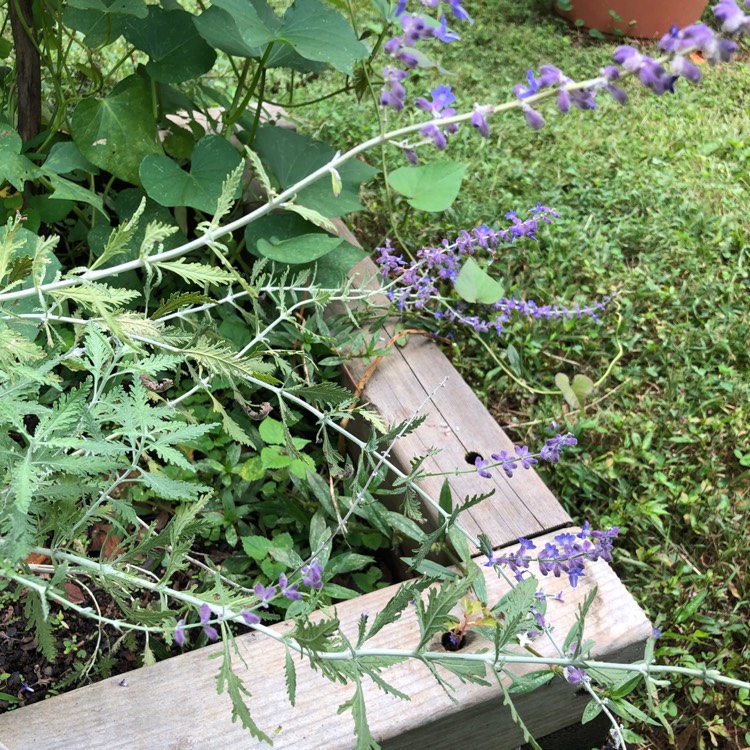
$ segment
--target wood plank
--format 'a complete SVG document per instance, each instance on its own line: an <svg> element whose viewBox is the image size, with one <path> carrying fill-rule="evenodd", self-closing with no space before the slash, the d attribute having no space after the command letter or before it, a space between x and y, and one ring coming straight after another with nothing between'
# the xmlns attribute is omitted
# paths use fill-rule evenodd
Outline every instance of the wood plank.
<svg viewBox="0 0 750 750"><path fill-rule="evenodd" d="M426 472L439 473L471 469L465 458L468 453L475 452L488 459L490 454L505 450L513 451L513 444L438 347L424 337L412 336L405 347L393 346L390 355L383 358L363 391L362 398L392 424L413 416L416 407L432 394L426 410L428 418L417 431L397 442L391 454L401 469L408 470L412 459L436 447L441 452L424 463ZM481 478L475 471L448 479L455 497L460 498L494 489L494 496L462 514L462 525L474 534L485 533L492 539L494 547L509 544L523 536L530 537L571 524L570 517L534 471L521 469L510 479L498 468L491 479ZM354 268L352 275L371 287L378 268L367 258ZM371 363L366 360L355 360L347 364L350 384L355 387ZM438 497L444 478L440 476L423 480L420 485L434 498ZM424 511L434 527L438 514L426 506ZM383 338L386 342L393 335L393 326L386 326Z"/></svg>
<svg viewBox="0 0 750 750"><path fill-rule="evenodd" d="M230 721L230 700L215 693L216 660L208 658L221 650L215 645L127 673L127 687L119 687L119 676L0 716L0 737L9 750L152 750L156 749L247 750L266 747ZM385 750L451 750L468 745L473 750L510 750L523 742L502 701L499 687L456 684L454 706L420 662L413 660L385 671L383 677L413 698L408 704L381 692L365 678L367 709L373 735ZM247 634L236 639L246 666L236 659L237 670L253 695L249 706L258 725L273 737L277 750L351 750L355 745L351 714L336 715L336 708L351 696L352 687L330 683L303 663L297 661L297 706L289 707L283 674L284 648L259 634ZM548 617L560 642L574 622L577 606L595 584L599 589L587 621L586 638L595 639L594 658L629 661L639 657L652 626L606 562L590 563L587 575L573 591L561 579L541 578L541 588L552 596L562 589L565 602L549 602ZM587 701L561 679L557 678L540 692L517 698L517 707L532 732L539 737L577 721ZM373 617L393 595L395 586L335 606L348 637L355 637L361 611ZM414 610L405 612L400 621L383 629L367 647L407 649L416 645L419 636ZM490 568L484 568L490 600L495 602L508 588ZM556 655L550 644L539 638L533 646L547 656ZM464 654L482 647L480 642L469 644ZM282 622L274 628L283 633L290 625Z"/></svg>

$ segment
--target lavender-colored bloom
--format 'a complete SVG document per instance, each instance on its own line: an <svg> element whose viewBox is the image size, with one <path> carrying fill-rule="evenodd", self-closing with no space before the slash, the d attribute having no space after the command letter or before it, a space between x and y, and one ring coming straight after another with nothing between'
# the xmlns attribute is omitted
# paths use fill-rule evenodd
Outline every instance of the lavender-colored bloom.
<svg viewBox="0 0 750 750"><path fill-rule="evenodd" d="M405 92L405 88L401 82L406 78L407 72L403 70L387 66L383 68L384 87L381 93L380 102L383 105L392 107L395 111L400 111L404 108Z"/></svg>
<svg viewBox="0 0 750 750"><path fill-rule="evenodd" d="M488 123L484 115L481 107L477 104L475 104L473 113L471 119L471 125L485 138L489 137L490 132Z"/></svg>
<svg viewBox="0 0 750 750"><path fill-rule="evenodd" d="M310 564L303 567L301 571L304 585L316 589L321 589L323 585L322 576L323 569L317 559L313 559Z"/></svg>
<svg viewBox="0 0 750 750"><path fill-rule="evenodd" d="M458 20L463 21L468 21L470 25L473 25L473 20L470 16L462 6L461 4L461 0L447 0L451 7L453 14Z"/></svg>
<svg viewBox="0 0 750 750"><path fill-rule="evenodd" d="M642 64L643 56L634 48L628 45L621 45L614 50L613 57L614 61L622 66L626 70L633 73L638 72Z"/></svg>
<svg viewBox="0 0 750 750"><path fill-rule="evenodd" d="M638 74L640 81L657 95L660 96L667 92L673 92L674 77L669 74L658 62L644 55Z"/></svg>
<svg viewBox="0 0 750 750"><path fill-rule="evenodd" d="M670 73L674 76L681 76L693 83L698 83L701 79L701 72L697 66L684 56L676 55L670 62Z"/></svg>
<svg viewBox="0 0 750 750"><path fill-rule="evenodd" d="M513 91L517 98L521 99L525 99L530 97L537 93L539 89L539 84L536 79L532 70L527 70L527 76L528 86L523 86L523 84L519 84L515 85Z"/></svg>
<svg viewBox="0 0 750 750"><path fill-rule="evenodd" d="M568 114L570 108L571 102L570 93L566 89L562 88L558 91L557 101L558 111L562 114Z"/></svg>
<svg viewBox="0 0 750 750"><path fill-rule="evenodd" d="M567 666L562 670L566 681L572 684L580 684L586 682L588 678L585 672L580 668L572 666Z"/></svg>
<svg viewBox="0 0 750 750"><path fill-rule="evenodd" d="M662 635L661 630L657 627L653 627L652 632L652 637L656 639L658 639L662 637Z"/></svg>
<svg viewBox="0 0 750 750"><path fill-rule="evenodd" d="M517 464L512 456L505 450L501 450L500 452L491 454L491 457L494 461L501 462L501 467L508 478L512 478L514 472L517 468Z"/></svg>
<svg viewBox="0 0 750 750"><path fill-rule="evenodd" d="M546 88L565 83L569 80L562 72L561 70L551 65L542 65L539 72L538 87L542 88Z"/></svg>
<svg viewBox="0 0 750 750"><path fill-rule="evenodd" d="M212 612L208 604L204 603L200 608L199 612L200 620L205 635L211 640L217 640L219 636L218 632L209 622L212 616Z"/></svg>
<svg viewBox="0 0 750 750"><path fill-rule="evenodd" d="M571 101L578 109L585 110L591 110L596 109L595 92L588 89L576 89L569 92Z"/></svg>
<svg viewBox="0 0 750 750"><path fill-rule="evenodd" d="M22 681L21 686L22 693L23 692L29 693L33 693L36 691L31 687L30 687L26 681Z"/></svg>
<svg viewBox="0 0 750 750"><path fill-rule="evenodd" d="M460 39L459 35L448 30L446 14L442 14L440 20L440 24L439 28L435 30L435 34L436 38L445 43L450 43L461 40Z"/></svg>
<svg viewBox="0 0 750 750"><path fill-rule="evenodd" d="M298 584L293 584L289 587L287 577L283 572L279 578L279 587L282 595L292 601L301 599L302 595L298 590Z"/></svg>
<svg viewBox="0 0 750 750"><path fill-rule="evenodd" d="M733 34L739 31L743 33L750 33L750 18L742 11L734 0L720 0L713 8L714 16L721 25L721 29L724 33Z"/></svg>
<svg viewBox="0 0 750 750"><path fill-rule="evenodd" d="M521 464L524 469L530 469L532 465L538 463L537 459L531 455L529 448L526 446L515 446L516 455Z"/></svg>
<svg viewBox="0 0 750 750"><path fill-rule="evenodd" d="M536 111L527 105L522 108L527 124L535 130L540 130L544 125L544 118Z"/></svg>
<svg viewBox="0 0 750 750"><path fill-rule="evenodd" d="M185 623L184 619L178 619L174 633L174 638L176 642L179 646L184 646L186 639L185 628L184 630Z"/></svg>
<svg viewBox="0 0 750 750"><path fill-rule="evenodd" d="M610 84L605 86L605 90L614 98L616 102L622 105L626 104L628 100L628 96L626 92L622 89L616 86Z"/></svg>
<svg viewBox="0 0 750 750"><path fill-rule="evenodd" d="M489 465L489 461L478 456L475 460L474 464L478 473L480 477L487 478L492 478L492 474L484 468Z"/></svg>
<svg viewBox="0 0 750 750"><path fill-rule="evenodd" d="M540 452L540 458L545 461L553 463L559 462L561 452L564 447L569 446L573 446L577 444L577 439L571 433L567 433L554 436L546 441L545 445Z"/></svg>
<svg viewBox="0 0 750 750"><path fill-rule="evenodd" d="M275 586L264 587L260 582L254 586L254 592L260 601L261 605L267 608L267 602L271 601L277 594L277 591Z"/></svg>
<svg viewBox="0 0 750 750"><path fill-rule="evenodd" d="M257 625L261 622L261 618L255 613L251 611L247 610L242 610L240 614L245 623L249 626Z"/></svg>

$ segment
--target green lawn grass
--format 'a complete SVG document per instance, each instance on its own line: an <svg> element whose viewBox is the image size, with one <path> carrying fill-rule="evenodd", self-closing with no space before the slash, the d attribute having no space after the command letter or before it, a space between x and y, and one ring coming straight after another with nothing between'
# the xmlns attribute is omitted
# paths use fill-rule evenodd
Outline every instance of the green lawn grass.
<svg viewBox="0 0 750 750"><path fill-rule="evenodd" d="M517 111L492 120L491 138L485 142L467 128L452 138L446 157L470 163L460 199L443 215L409 214L399 233L415 245L483 223L502 226L506 210L525 211L539 201L560 211L561 219L530 249L509 252L506 270L528 297L543 301L584 302L617 290L618 302L597 326L584 322L514 326L507 336L462 344L453 361L518 442L540 439L551 420L566 422L581 440L576 458L544 472L544 478L575 519L623 528L615 569L664 634L656 654L664 662L688 666L709 661L735 677L750 677L748 534L750 427L748 183L750 160L750 73L745 52L735 64L714 69L704 66L704 80L697 88L680 80L675 96L656 97L629 81L630 102L625 109L603 96L598 110L558 116L551 101L542 110L549 125L535 134ZM475 0L467 5L477 24L461 28L462 42L441 49L441 61L451 74L410 80L409 95L421 95L438 82L452 85L460 106L511 99L513 83L524 81L526 69L552 62L574 78L589 77L610 60L616 42L594 42L551 15L544 4L514 0ZM750 742L747 696L677 681L664 692L662 707L683 747L743 747ZM321 104L316 122L320 136L342 144L373 131L370 108L334 100ZM567 414L562 397L534 392L554 389L555 372L603 376L621 345L623 354L582 413ZM389 225L380 193L370 196L379 220L367 226L373 247ZM502 375L509 342L518 350L524 387ZM663 731L641 726L645 747L666 747L670 742ZM394 149L386 159L394 167L403 163Z"/></svg>

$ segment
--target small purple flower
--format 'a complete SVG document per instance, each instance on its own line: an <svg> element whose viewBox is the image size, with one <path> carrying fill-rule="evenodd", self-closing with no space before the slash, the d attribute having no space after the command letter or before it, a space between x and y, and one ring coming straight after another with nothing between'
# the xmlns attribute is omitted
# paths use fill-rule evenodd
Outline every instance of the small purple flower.
<svg viewBox="0 0 750 750"><path fill-rule="evenodd" d="M477 472L480 477L491 479L492 475L486 468L489 464L489 460L481 458L480 456L477 456L474 462Z"/></svg>
<svg viewBox="0 0 750 750"><path fill-rule="evenodd" d="M485 138L489 137L490 132L489 125L484 115L483 108L476 104L475 103L473 113L471 119L471 125Z"/></svg>
<svg viewBox="0 0 750 750"><path fill-rule="evenodd" d="M537 459L530 454L530 449L526 446L515 446L516 455L521 464L524 469L530 469L531 466L538 463Z"/></svg>
<svg viewBox="0 0 750 750"><path fill-rule="evenodd" d="M30 687L26 681L22 681L21 686L22 693L23 692L30 693L34 693L35 691L34 689Z"/></svg>
<svg viewBox="0 0 750 750"><path fill-rule="evenodd" d="M208 639L213 641L218 639L219 635L217 631L210 623L212 612L208 604L204 603L200 608L199 612L200 620L204 632Z"/></svg>
<svg viewBox="0 0 750 750"><path fill-rule="evenodd" d="M528 125L535 130L539 130L544 127L544 119L538 112L526 104L522 109L524 115Z"/></svg>
<svg viewBox="0 0 750 750"><path fill-rule="evenodd" d="M454 16L460 21L468 21L470 25L473 25L473 20L470 16L462 6L461 4L461 0L447 0L451 7Z"/></svg>
<svg viewBox="0 0 750 750"><path fill-rule="evenodd" d="M184 619L178 619L176 627L174 632L174 636L176 643L180 646L184 646L186 639L185 628L184 630L185 623Z"/></svg>
<svg viewBox="0 0 750 750"><path fill-rule="evenodd" d="M314 589L320 590L323 586L322 575L323 568L315 558L310 564L303 567L301 571L304 585Z"/></svg>
<svg viewBox="0 0 750 750"><path fill-rule="evenodd" d="M572 684L580 684L586 682L588 678L585 672L580 668L572 666L567 666L562 670L566 681Z"/></svg>
<svg viewBox="0 0 750 750"><path fill-rule="evenodd" d="M249 626L257 625L261 622L261 618L253 612L248 610L242 610L240 614L245 623Z"/></svg>
<svg viewBox="0 0 750 750"><path fill-rule="evenodd" d="M282 595L292 601L301 599L302 595L298 590L298 584L288 585L287 577L283 572L279 578L279 587Z"/></svg>
<svg viewBox="0 0 750 750"><path fill-rule="evenodd" d="M491 454L493 460L501 463L501 467L508 478L512 478L514 472L518 466L513 457L506 450L501 450L500 452Z"/></svg>
<svg viewBox="0 0 750 750"><path fill-rule="evenodd" d="M701 79L701 73L698 67L685 57L678 55L673 58L670 62L670 73L674 76L680 76L685 78L692 83L698 83Z"/></svg>
<svg viewBox="0 0 750 750"><path fill-rule="evenodd" d="M724 33L733 34L739 31L743 33L750 33L750 17L743 13L742 11L734 0L720 0L713 8L714 15L716 19L721 25L721 29Z"/></svg>
<svg viewBox="0 0 750 750"><path fill-rule="evenodd" d="M128 687L128 683L127 683L126 679L122 678L118 683L118 686L123 687Z"/></svg>
<svg viewBox="0 0 750 750"><path fill-rule="evenodd" d="M277 592L275 586L265 587L259 583L254 586L254 592L260 601L261 605L267 608L267 602L271 601L276 596Z"/></svg>
<svg viewBox="0 0 750 750"><path fill-rule="evenodd" d="M460 39L459 35L448 30L446 14L442 14L440 20L440 26L435 32L436 38L445 43L450 43L461 40Z"/></svg>
<svg viewBox="0 0 750 750"><path fill-rule="evenodd" d="M653 627L652 632L652 636L654 639L658 639L662 637L662 635L661 630L657 627Z"/></svg>
<svg viewBox="0 0 750 750"><path fill-rule="evenodd" d="M515 85L513 90L516 97L520 99L525 99L530 97L537 93L539 89L539 83L536 79L532 70L527 70L527 78L528 86L524 86L523 84L519 84Z"/></svg>

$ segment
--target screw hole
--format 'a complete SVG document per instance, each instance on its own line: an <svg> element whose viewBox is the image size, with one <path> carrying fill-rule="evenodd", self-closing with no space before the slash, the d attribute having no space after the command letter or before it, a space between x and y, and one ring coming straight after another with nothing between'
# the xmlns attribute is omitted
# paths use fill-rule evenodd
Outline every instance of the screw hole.
<svg viewBox="0 0 750 750"><path fill-rule="evenodd" d="M465 461L469 464L473 466L475 465L477 459L483 459L482 455L474 451L469 451L465 456Z"/></svg>

